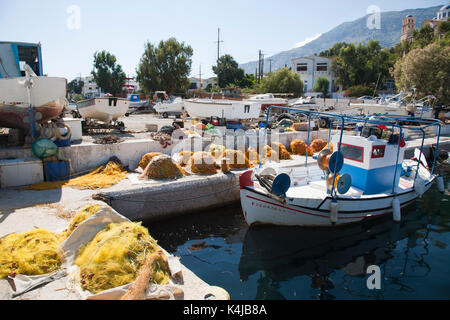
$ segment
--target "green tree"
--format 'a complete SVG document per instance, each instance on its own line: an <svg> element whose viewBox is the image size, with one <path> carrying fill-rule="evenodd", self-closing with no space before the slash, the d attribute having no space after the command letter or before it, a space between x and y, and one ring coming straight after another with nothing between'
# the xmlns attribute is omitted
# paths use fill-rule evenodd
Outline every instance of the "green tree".
<svg viewBox="0 0 450 320"><path fill-rule="evenodd" d="M193 50L191 46L187 45L183 42L179 42L174 38L170 38L166 41L161 41L157 46L147 42L145 46L145 51L142 56L136 71L137 75L137 80L146 93L164 90L169 94L185 92L188 88L190 84L188 77L191 71Z"/></svg>
<svg viewBox="0 0 450 320"><path fill-rule="evenodd" d="M81 94L84 83L83 81L78 79L74 79L68 83L68 92L72 95L77 94Z"/></svg>
<svg viewBox="0 0 450 320"><path fill-rule="evenodd" d="M332 54L337 54L332 57L331 71L335 74L338 84L345 88L358 85L367 86L374 86L378 82L383 82L390 77L390 70L393 66L394 62L390 51L381 47L378 41L374 40L370 40L365 46L361 42L357 45L352 43L348 44L342 43L336 45L330 49L328 53L324 51L323 55Z"/></svg>
<svg viewBox="0 0 450 320"><path fill-rule="evenodd" d="M328 78L324 77L318 77L314 86L313 90L316 92L320 92L324 95L324 101L329 91L330 82L329 82Z"/></svg>
<svg viewBox="0 0 450 320"><path fill-rule="evenodd" d="M240 82L239 80L238 86L242 88L254 88L257 82L255 76L252 74L245 74L245 75Z"/></svg>
<svg viewBox="0 0 450 320"><path fill-rule="evenodd" d="M292 93L296 98L302 95L304 87L304 84L299 75L293 72L286 67L283 68L274 73L269 73L267 77L263 78L262 83L258 87L259 91L265 93Z"/></svg>
<svg viewBox="0 0 450 320"><path fill-rule="evenodd" d="M435 32L433 28L430 24L424 24L420 29L416 30L414 30L413 34L413 38L412 49L419 48L423 48L434 42L435 38Z"/></svg>
<svg viewBox="0 0 450 320"><path fill-rule="evenodd" d="M394 72L395 79L398 89L412 90L413 87L418 99L427 95L434 95L443 104L450 104L450 47L443 47L436 43L434 43L422 49L415 49L408 53L404 58L397 61Z"/></svg>
<svg viewBox="0 0 450 320"><path fill-rule="evenodd" d="M238 67L238 64L231 55L227 54L220 57L218 63L218 67L213 65L212 69L215 74L219 77L219 87L224 88L232 84L239 85L244 78L244 70Z"/></svg>
<svg viewBox="0 0 450 320"><path fill-rule="evenodd" d="M123 92L123 86L126 76L121 67L117 62L116 57L112 54L106 51L99 52L94 52L94 66L91 72L97 85L106 93L110 93L113 95Z"/></svg>

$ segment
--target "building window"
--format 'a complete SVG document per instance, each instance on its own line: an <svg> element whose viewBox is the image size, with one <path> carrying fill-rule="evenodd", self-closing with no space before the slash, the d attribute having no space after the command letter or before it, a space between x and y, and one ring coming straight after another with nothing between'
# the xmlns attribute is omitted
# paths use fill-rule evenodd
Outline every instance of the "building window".
<svg viewBox="0 0 450 320"><path fill-rule="evenodd" d="M306 72L307 70L307 63L301 63L297 64L297 72Z"/></svg>
<svg viewBox="0 0 450 320"><path fill-rule="evenodd" d="M317 63L317 71L327 71L328 67L328 64L326 63Z"/></svg>

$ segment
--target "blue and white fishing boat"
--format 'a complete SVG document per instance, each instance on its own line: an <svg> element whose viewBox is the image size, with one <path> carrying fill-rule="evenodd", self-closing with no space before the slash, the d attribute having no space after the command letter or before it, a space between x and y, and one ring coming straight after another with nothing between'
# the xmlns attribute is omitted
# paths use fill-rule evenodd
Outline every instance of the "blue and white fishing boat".
<svg viewBox="0 0 450 320"><path fill-rule="evenodd" d="M402 209L411 204L428 190L436 179L443 185L442 178L434 174L437 151L432 163L427 165L423 151L426 128L436 126L438 131L436 145L438 150L441 125L438 120L396 116L349 116L323 113L271 106L266 119L268 124L271 109L276 108L305 115L308 119L308 142L310 137L311 123L316 119L325 117L340 127L340 134L331 135L331 125L329 130L328 143L332 142L334 153L327 148L314 156L316 164L309 164L307 155L304 166L282 166L270 163L262 165L262 157L259 168L247 171L240 176L240 194L243 213L248 225L266 224L290 226L333 226L359 222L365 219L393 214L394 220L400 221ZM416 150L414 159L404 159L406 145L403 136L407 129L422 132L422 147ZM345 123L363 123L361 133L355 136L344 134Z"/></svg>

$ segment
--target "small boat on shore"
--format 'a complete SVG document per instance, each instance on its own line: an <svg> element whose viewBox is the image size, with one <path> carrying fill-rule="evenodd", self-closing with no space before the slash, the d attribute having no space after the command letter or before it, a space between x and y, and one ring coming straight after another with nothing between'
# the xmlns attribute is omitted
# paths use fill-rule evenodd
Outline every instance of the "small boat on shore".
<svg viewBox="0 0 450 320"><path fill-rule="evenodd" d="M208 99L189 99L184 101L184 105L187 113L194 118L209 118L213 117L218 118L225 118L229 120L238 120L257 119L260 115L262 103L258 102L252 102L232 100Z"/></svg>
<svg viewBox="0 0 450 320"><path fill-rule="evenodd" d="M1 64L0 73L0 127L28 130L30 129L29 106L32 106L34 113L34 119L38 124L45 123L58 117L62 112L64 107L68 105L66 94L67 80L64 78L43 76L41 57L41 44L14 42L0 42L0 60Z"/></svg>
<svg viewBox="0 0 450 320"><path fill-rule="evenodd" d="M168 118L168 116L173 114L177 116L179 116L182 114L182 110L184 106L184 105L183 101L181 97L173 97L171 99L159 102L154 105L154 108L157 113L163 116L163 118Z"/></svg>
<svg viewBox="0 0 450 320"><path fill-rule="evenodd" d="M242 101L253 103L261 103L261 110L265 111L270 106L278 106L285 107L289 104L287 99L280 98L276 98L272 93L265 93L267 94L263 94L253 95L248 98L249 99L245 99Z"/></svg>
<svg viewBox="0 0 450 320"><path fill-rule="evenodd" d="M280 167L269 163L254 170L250 170L240 175L241 203L244 216L249 225L266 224L290 226L328 226L343 225L393 213L394 220L399 221L401 217L401 209L411 204L428 190L436 179L443 179L434 174L436 156L430 167L425 161L422 148L416 150L415 159L404 159L405 143L403 135L406 129L422 131L425 140L425 127L441 126L439 120L410 118L400 116L392 117L382 116L360 117L320 113L287 108L283 109L304 114L310 119L327 117L331 122L339 123L343 129L346 122L361 122L365 124L359 136L344 135L342 128L340 134L332 136L330 131L328 145L333 144L334 153L327 148L316 154L317 166L308 166L308 155L304 166ZM406 121L413 122L422 126L402 126L397 123ZM439 148L439 133L436 140Z"/></svg>
<svg viewBox="0 0 450 320"><path fill-rule="evenodd" d="M82 118L90 120L96 120L108 123L116 121L127 113L129 106L129 100L124 98L112 97L97 97L77 102L77 107L80 114Z"/></svg>

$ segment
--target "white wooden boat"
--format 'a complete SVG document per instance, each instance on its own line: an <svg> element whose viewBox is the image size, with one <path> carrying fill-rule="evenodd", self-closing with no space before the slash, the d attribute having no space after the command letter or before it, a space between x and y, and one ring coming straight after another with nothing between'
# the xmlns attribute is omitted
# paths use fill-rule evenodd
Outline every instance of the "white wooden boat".
<svg viewBox="0 0 450 320"><path fill-rule="evenodd" d="M260 116L261 108L261 103L257 102L251 102L230 100L208 99L189 99L184 101L184 105L187 113L194 118L209 118L213 117L220 118L225 118L229 120L237 120L256 119Z"/></svg>
<svg viewBox="0 0 450 320"><path fill-rule="evenodd" d="M242 174L240 178L241 194L241 203L244 216L249 225L264 224L291 226L333 226L359 222L366 219L393 213L394 219L400 220L402 208L411 204L430 188L436 177L433 173L436 159L435 158L431 169L427 165L421 148L416 157L422 161L404 159L405 143L399 132L384 130L375 125L382 123L390 124L402 131L406 128L412 130L418 127L403 127L387 120L365 118L368 130L363 130L364 136L343 135L342 129L340 135L334 135L331 139L336 152L332 153L327 149L317 155L318 166L312 165L286 167L269 164ZM431 119L421 122L425 126L440 126L439 122ZM377 130L388 134L387 141L381 133L378 137L374 135ZM305 111L299 111L307 114L322 117L326 115ZM347 117L352 121L362 121L361 117ZM345 119L344 116L329 115L333 119Z"/></svg>
<svg viewBox="0 0 450 320"><path fill-rule="evenodd" d="M154 105L154 108L157 113L162 115L165 118L172 114L181 115L184 105L183 101L181 97L177 97L174 99L159 102Z"/></svg>
<svg viewBox="0 0 450 320"><path fill-rule="evenodd" d="M96 120L101 121L107 123L117 120L126 114L129 108L129 100L124 98L110 97L99 97L81 101L77 103L78 110L83 119Z"/></svg>
<svg viewBox="0 0 450 320"><path fill-rule="evenodd" d="M286 99L281 98L277 98L271 93L266 93L268 94L263 94L253 95L248 98L243 100L244 102L257 103L261 103L261 108L264 112L268 107L273 106L282 106L284 107L288 105L288 100Z"/></svg>
<svg viewBox="0 0 450 320"><path fill-rule="evenodd" d="M17 77L13 78L0 78L0 127L14 128L28 130L29 126L28 110L29 102L26 81L26 77ZM63 109L68 103L66 96L66 90L67 80L64 78L31 76L32 85L30 92L31 103L34 108L36 122L43 123L56 118L60 115Z"/></svg>
<svg viewBox="0 0 450 320"><path fill-rule="evenodd" d="M29 114L28 110L30 103L33 107L34 111L34 119L37 123L41 124L58 117L62 112L64 107L68 105L66 97L67 80L64 78L43 76L43 69L41 55L41 45L33 43L11 42L0 42L0 127L22 129L27 131L30 129ZM23 76L24 71L26 76Z"/></svg>

